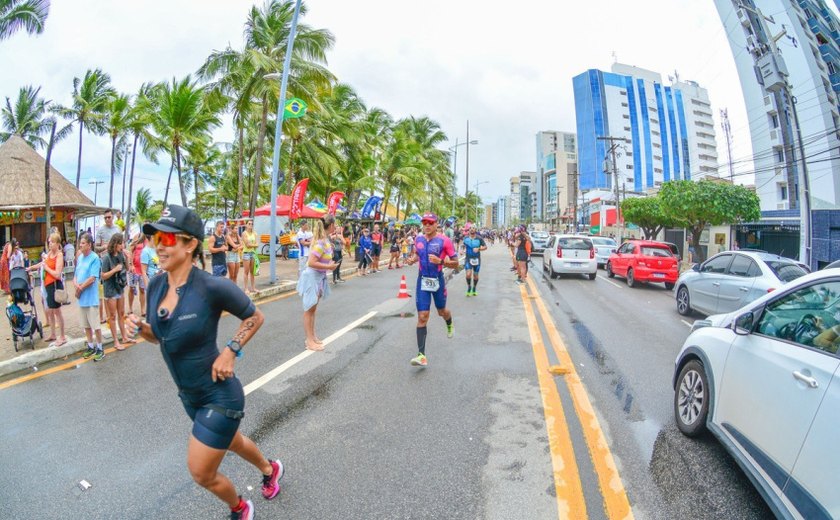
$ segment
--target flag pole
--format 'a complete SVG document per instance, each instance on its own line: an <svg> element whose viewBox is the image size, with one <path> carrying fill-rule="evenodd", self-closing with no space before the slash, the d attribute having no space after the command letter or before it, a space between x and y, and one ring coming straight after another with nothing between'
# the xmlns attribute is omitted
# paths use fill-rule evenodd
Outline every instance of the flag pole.
<svg viewBox="0 0 840 520"><path fill-rule="evenodd" d="M271 207L269 248L270 284L276 284L276 256L275 252L277 241L277 194L279 179L279 165L281 145L282 127L284 116L285 102L292 52L301 4L301 0L296 0L295 8L289 33L281 83L281 90L278 102L278 112L276 120L275 137L272 167L271 186Z"/></svg>

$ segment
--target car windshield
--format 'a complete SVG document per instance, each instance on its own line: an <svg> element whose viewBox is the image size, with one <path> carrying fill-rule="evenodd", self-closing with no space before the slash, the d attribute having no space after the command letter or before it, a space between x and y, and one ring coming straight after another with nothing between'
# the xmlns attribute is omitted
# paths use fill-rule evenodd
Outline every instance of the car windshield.
<svg viewBox="0 0 840 520"><path fill-rule="evenodd" d="M580 238L560 238L559 244L562 249L576 249L587 250L591 248L591 244L588 239Z"/></svg>
<svg viewBox="0 0 840 520"><path fill-rule="evenodd" d="M608 238L591 238L592 242L597 246L607 246L614 247L618 244L613 240Z"/></svg>
<svg viewBox="0 0 840 520"><path fill-rule="evenodd" d="M549 237L549 234L546 232L532 232L531 235L532 238L544 239Z"/></svg>
<svg viewBox="0 0 840 520"><path fill-rule="evenodd" d="M801 267L796 264L789 262L769 260L765 262L777 277L780 280L787 283L807 274Z"/></svg>
<svg viewBox="0 0 840 520"><path fill-rule="evenodd" d="M671 257L673 256L670 249L662 247L648 246L643 246L641 249L641 255L645 256L662 257Z"/></svg>

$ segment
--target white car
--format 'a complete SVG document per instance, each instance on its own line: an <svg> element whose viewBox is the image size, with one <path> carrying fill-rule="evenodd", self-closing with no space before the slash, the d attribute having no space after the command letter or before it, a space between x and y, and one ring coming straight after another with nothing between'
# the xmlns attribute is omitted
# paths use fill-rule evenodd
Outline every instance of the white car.
<svg viewBox="0 0 840 520"><path fill-rule="evenodd" d="M606 237L595 236L590 237L596 249L596 258L599 267L606 266L611 254L616 252L618 245L614 239Z"/></svg>
<svg viewBox="0 0 840 520"><path fill-rule="evenodd" d="M534 231L529 234L532 244L532 254L542 254L546 247L550 237L549 233L544 231Z"/></svg>
<svg viewBox="0 0 840 520"><path fill-rule="evenodd" d="M552 279L564 274L583 274L588 276L590 280L596 280L598 265L595 253L595 247L590 237L564 234L550 237L543 255L543 271L547 271Z"/></svg>
<svg viewBox="0 0 840 520"><path fill-rule="evenodd" d="M840 269L829 269L806 275L730 314L713 315L695 323L676 360L673 384L675 392L673 405L676 424L685 435L695 436L707 429L715 435L747 474L779 518L840 519L840 495L837 491L837 478L840 461L837 439L840 428L840 306Z"/></svg>
<svg viewBox="0 0 840 520"><path fill-rule="evenodd" d="M675 297L678 312L683 315L688 315L694 310L707 314L719 314L733 311L769 292L775 291L806 273L794 260L763 252L741 251L722 252L708 259L702 264L695 264L692 269L682 273L676 283Z"/></svg>

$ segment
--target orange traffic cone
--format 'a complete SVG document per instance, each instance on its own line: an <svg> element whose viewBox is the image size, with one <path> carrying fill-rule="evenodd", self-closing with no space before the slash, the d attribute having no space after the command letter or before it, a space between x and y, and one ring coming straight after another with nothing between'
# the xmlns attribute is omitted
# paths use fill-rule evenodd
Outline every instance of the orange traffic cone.
<svg viewBox="0 0 840 520"><path fill-rule="evenodd" d="M410 298L410 294L408 292L406 279L405 275L402 275L401 280L400 287L398 295L398 299L405 299Z"/></svg>

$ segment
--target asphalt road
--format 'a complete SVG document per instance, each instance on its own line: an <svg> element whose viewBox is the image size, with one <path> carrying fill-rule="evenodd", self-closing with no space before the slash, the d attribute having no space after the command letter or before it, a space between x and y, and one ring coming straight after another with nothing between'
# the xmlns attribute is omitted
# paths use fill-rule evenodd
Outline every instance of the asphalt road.
<svg viewBox="0 0 840 520"><path fill-rule="evenodd" d="M268 503L260 497L258 472L233 454L220 467L245 497L254 499L259 518L332 519L527 519L560 518L569 501L554 475L558 473L557 425L567 426L588 517L609 518L599 480L603 475L583 440L589 428L577 417L563 378L539 378L534 364L539 350L524 310L537 295L514 284L505 250L498 246L485 253L478 298L464 298L463 273L452 278L449 299L455 322L455 338L447 339L442 319L432 316L427 344L428 368L412 368L407 361L416 354L414 299L397 299L400 274L406 274L413 294L416 269L388 271L340 284L319 308L317 330L329 343L325 352L304 356L300 301L296 295L260 304L268 319L237 364L237 375L250 391L241 428L268 456L281 458L288 469L280 497ZM0 501L9 517L29 519L102 518L226 518L225 506L192 482L184 462L190 425L156 346L143 343L115 355L0 390ZM595 281L564 279L549 282L534 271L533 278L567 346L591 402L636 518L767 518L770 514L743 474L713 439L687 440L673 427L671 412L673 359L689 329L676 313L670 293L663 289L615 287L600 277ZM231 337L237 326L235 318L224 317L219 338ZM548 392L558 392L564 413L549 405ZM538 336L548 337L551 324L538 320ZM275 369L283 371L266 383L259 378ZM84 479L92 485L84 492L78 483Z"/></svg>

